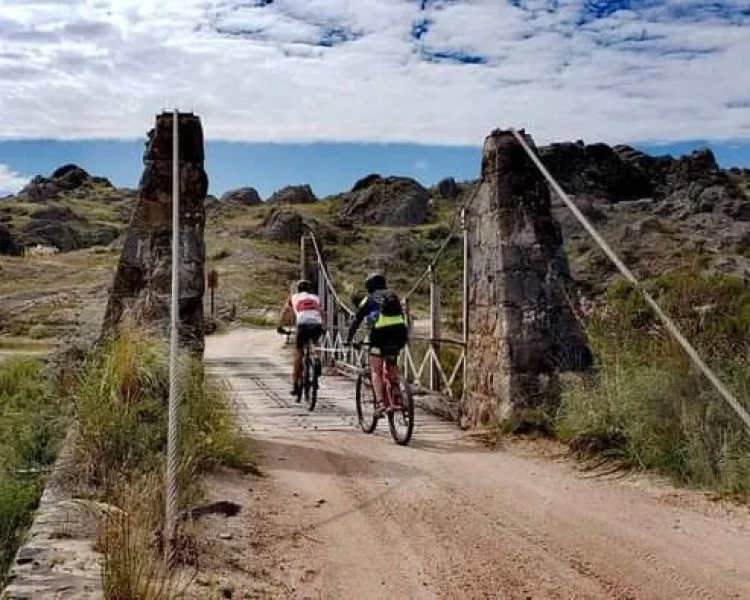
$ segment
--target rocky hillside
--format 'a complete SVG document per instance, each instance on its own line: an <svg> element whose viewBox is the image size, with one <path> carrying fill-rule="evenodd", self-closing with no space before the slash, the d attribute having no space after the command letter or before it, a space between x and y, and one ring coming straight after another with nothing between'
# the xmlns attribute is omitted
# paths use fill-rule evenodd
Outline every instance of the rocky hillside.
<svg viewBox="0 0 750 600"><path fill-rule="evenodd" d="M298 268L298 239L304 226L312 226L321 242L342 293L350 293L369 269L384 268L397 288L407 288L440 245L457 208L470 196L473 182L457 182L449 177L428 190L413 179L372 174L356 182L349 191L319 200L307 184L284 187L264 201L252 186L206 199L208 264L219 271L218 307L221 314L257 321L265 310L276 308ZM747 278L750 273L750 170L721 170L710 151L704 150L679 158L648 156L626 146L578 143L554 144L539 150L545 163L613 247L640 276L652 276L683 266ZM105 178L93 177L75 165L65 165L47 177L38 176L17 195L0 201L0 334L39 338L70 332L83 323L98 323L136 191L114 188ZM602 292L617 273L565 206L557 199L554 209L563 229L573 273L591 293ZM456 311L460 278L460 246L455 243L441 263L438 274L448 291L444 295L449 310ZM22 250L39 244L60 249L60 254L22 259Z"/></svg>

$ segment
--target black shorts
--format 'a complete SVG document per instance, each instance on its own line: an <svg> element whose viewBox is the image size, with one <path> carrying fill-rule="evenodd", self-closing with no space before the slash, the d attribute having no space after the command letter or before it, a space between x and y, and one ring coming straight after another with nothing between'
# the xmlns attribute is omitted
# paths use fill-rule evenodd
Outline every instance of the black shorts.
<svg viewBox="0 0 750 600"><path fill-rule="evenodd" d="M296 340L296 349L303 350L308 341L312 341L316 345L323 333L322 325L306 324L297 326Z"/></svg>
<svg viewBox="0 0 750 600"><path fill-rule="evenodd" d="M404 324L400 324L377 328L373 328L370 333L371 354L383 356L396 356L407 343L408 339L408 327Z"/></svg>

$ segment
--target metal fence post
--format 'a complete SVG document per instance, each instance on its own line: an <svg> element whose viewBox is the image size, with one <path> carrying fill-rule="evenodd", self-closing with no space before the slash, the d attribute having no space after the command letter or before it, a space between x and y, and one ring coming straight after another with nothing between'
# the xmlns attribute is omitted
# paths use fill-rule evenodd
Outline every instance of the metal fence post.
<svg viewBox="0 0 750 600"><path fill-rule="evenodd" d="M306 258L306 235L307 234L303 233L300 240L300 279L306 279L306 267L307 263Z"/></svg>
<svg viewBox="0 0 750 600"><path fill-rule="evenodd" d="M429 330L430 344L434 353L434 359L430 361L430 391L440 391L441 385L439 366L436 362L440 359L440 346L439 342L440 334L440 292L437 280L435 265L430 265L429 270L430 296L430 332Z"/></svg>

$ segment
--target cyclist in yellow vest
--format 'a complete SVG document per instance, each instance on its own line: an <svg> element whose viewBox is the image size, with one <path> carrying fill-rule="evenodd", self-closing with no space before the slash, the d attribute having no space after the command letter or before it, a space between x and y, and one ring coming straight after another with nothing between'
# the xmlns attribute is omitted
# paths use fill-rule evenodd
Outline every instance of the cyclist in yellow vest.
<svg viewBox="0 0 750 600"><path fill-rule="evenodd" d="M388 290L386 278L381 273L373 273L366 278L365 287L367 294L359 303L347 337L347 343L351 344L357 331L363 320L367 319L370 326L369 342L370 346L370 364L374 389L379 408L378 416L392 407L384 406L384 383L382 379L383 361L387 358L395 359L408 340L408 328L401 303L396 294ZM394 376L398 376L398 367L395 360L387 360L388 367Z"/></svg>

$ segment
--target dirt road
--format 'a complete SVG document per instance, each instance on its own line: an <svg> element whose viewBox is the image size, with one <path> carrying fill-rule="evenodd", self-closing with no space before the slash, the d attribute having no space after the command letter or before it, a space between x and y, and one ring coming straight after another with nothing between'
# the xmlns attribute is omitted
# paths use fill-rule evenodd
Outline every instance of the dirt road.
<svg viewBox="0 0 750 600"><path fill-rule="evenodd" d="M412 447L396 447L382 422L376 434L368 437L355 427L352 383L331 376L322 380L322 398L315 413L309 414L289 397L288 357L278 336L268 331L245 330L209 339L206 358L212 369L229 379L236 392L244 425L251 428L267 479L235 482L235 496L251 504L233 535L232 551L243 558L232 563L254 563L269 582L264 597L360 599L477 598L750 598L750 517L747 511L707 500L699 493L675 490L645 477L609 478L586 475L567 459L544 457L536 451L516 447L492 451L468 441L455 426L419 412ZM258 592L233 597L262 597Z"/></svg>

